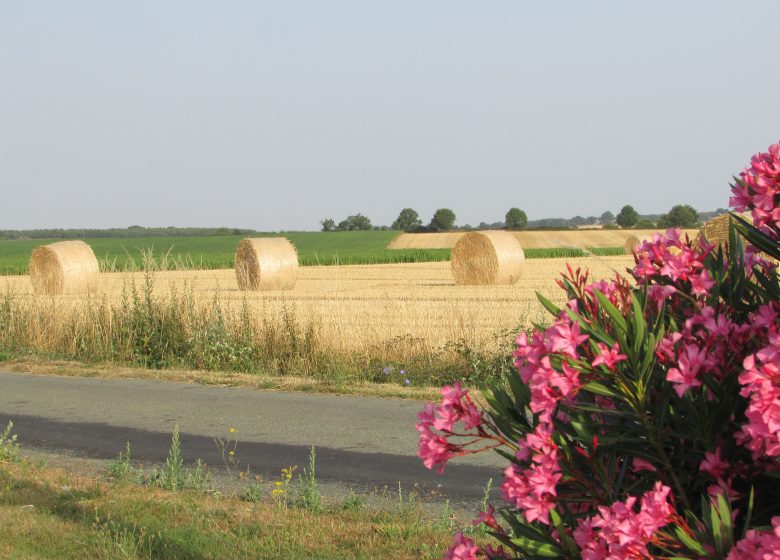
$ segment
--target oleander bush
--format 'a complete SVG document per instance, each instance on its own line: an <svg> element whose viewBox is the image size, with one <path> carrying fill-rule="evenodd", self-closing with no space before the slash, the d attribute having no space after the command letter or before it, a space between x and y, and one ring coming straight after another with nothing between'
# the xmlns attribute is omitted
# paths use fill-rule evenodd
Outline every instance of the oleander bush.
<svg viewBox="0 0 780 560"><path fill-rule="evenodd" d="M780 143L756 155L732 185L732 209L751 212L752 224L734 214L728 244L717 248L704 239L692 240L673 229L642 244L636 253L631 281L618 275L611 281L589 282L587 271L569 269L559 282L569 301L562 309L539 297L553 316L552 324L517 336L513 370L484 392L488 406L482 410L459 384L443 387L441 404L428 403L418 416L419 454L426 467L443 472L449 458L494 449L507 460L501 488L505 505L480 512L476 522L487 526L497 543L481 547L459 532L445 559L497 558L640 559L780 559L780 307L777 268L780 250Z"/></svg>

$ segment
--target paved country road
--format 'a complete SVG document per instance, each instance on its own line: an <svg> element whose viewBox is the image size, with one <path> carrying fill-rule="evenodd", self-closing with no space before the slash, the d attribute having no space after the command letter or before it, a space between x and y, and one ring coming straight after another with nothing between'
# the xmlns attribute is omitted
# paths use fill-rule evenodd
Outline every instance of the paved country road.
<svg viewBox="0 0 780 560"><path fill-rule="evenodd" d="M502 461L495 453L485 453L451 462L442 477L427 470L416 456L417 434L414 425L421 402L349 396L275 392L151 380L82 378L0 372L0 427L12 419L22 447L73 453L84 457L114 459L129 441L134 460L148 463L166 460L172 431L178 421L184 460L191 463L200 458L212 467L223 464L213 438L227 438L230 428L235 428L238 442L236 457L267 480L276 478L281 468L292 465L306 466L311 445L317 452L316 470L319 481L361 493L385 487L411 489L416 485L423 494L436 490L445 498L467 507L481 499L487 479L500 480Z"/></svg>

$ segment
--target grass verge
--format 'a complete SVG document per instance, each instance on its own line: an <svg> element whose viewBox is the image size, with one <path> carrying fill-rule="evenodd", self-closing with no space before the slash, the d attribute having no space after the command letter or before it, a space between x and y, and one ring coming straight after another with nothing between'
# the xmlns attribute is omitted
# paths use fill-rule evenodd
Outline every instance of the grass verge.
<svg viewBox="0 0 780 560"><path fill-rule="evenodd" d="M17 463L0 462L0 558L72 559L94 558L157 559L386 559L439 558L452 541L452 523L442 523L443 514L432 515L418 502L403 497L401 507L375 508L353 494L340 501L318 502L317 506L267 495L251 500L238 495L225 496L214 492L183 490L174 491L130 481L125 477L113 481L94 474L85 474L23 459Z"/></svg>

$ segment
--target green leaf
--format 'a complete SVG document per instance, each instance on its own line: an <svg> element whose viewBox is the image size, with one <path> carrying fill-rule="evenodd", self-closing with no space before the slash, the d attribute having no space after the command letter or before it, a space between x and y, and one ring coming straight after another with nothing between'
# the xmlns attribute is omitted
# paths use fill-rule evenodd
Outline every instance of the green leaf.
<svg viewBox="0 0 780 560"><path fill-rule="evenodd" d="M559 308L545 297L539 292L537 290L536 294L537 298L540 302L552 315L556 316L560 314L560 308Z"/></svg>
<svg viewBox="0 0 780 560"><path fill-rule="evenodd" d="M718 558L722 558L724 555L723 530L721 520L718 511L713 503L710 507L710 519L713 538L713 540Z"/></svg>
<svg viewBox="0 0 780 560"><path fill-rule="evenodd" d="M594 294L599 302L599 306L607 313L614 324L618 329L624 333L627 333L627 324L624 318L620 312L609 300L605 295L598 290L594 290Z"/></svg>
<svg viewBox="0 0 780 560"><path fill-rule="evenodd" d="M682 528L676 526L675 533L677 537L684 546L693 552L702 556L708 556L703 546L686 533Z"/></svg>
<svg viewBox="0 0 780 560"><path fill-rule="evenodd" d="M731 213L735 229L750 243L776 260L780 260L780 247L777 242L744 219L741 216Z"/></svg>
<svg viewBox="0 0 780 560"><path fill-rule="evenodd" d="M751 486L750 492L747 512L744 526L741 535L741 539L745 539L745 535L751 524L754 506L754 487Z"/></svg>
<svg viewBox="0 0 780 560"><path fill-rule="evenodd" d="M526 552L530 554L547 558L558 558L562 556L562 552L559 547L522 537L511 538L511 543L517 546Z"/></svg>
<svg viewBox="0 0 780 560"><path fill-rule="evenodd" d="M720 521L722 526L722 533L724 548L725 550L729 550L733 543L733 537L732 514L731 508L729 504L726 500L723 494L718 494L718 509L720 517Z"/></svg>
<svg viewBox="0 0 780 560"><path fill-rule="evenodd" d="M591 381L582 386L582 389L597 395L614 398L618 398L621 396L617 393L616 393L604 385L595 381Z"/></svg>

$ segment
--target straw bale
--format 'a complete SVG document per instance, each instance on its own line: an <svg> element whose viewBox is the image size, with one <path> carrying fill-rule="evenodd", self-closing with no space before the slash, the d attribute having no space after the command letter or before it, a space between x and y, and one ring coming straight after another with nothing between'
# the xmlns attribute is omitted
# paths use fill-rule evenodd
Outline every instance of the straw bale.
<svg viewBox="0 0 780 560"><path fill-rule="evenodd" d="M627 237L624 244L625 254L633 254L636 250L638 246L643 242L638 236L632 234Z"/></svg>
<svg viewBox="0 0 780 560"><path fill-rule="evenodd" d="M452 250L451 263L451 272L457 284L462 285L485 285L512 284L518 280L521 275L525 258L523 248L513 233L505 231L483 231L467 233L460 238Z"/></svg>
<svg viewBox="0 0 780 560"><path fill-rule="evenodd" d="M731 217L729 213L725 213L709 219L702 227L699 234L699 239L703 238L717 247L721 246L727 251L729 236L729 226L731 221Z"/></svg>
<svg viewBox="0 0 780 560"><path fill-rule="evenodd" d="M238 286L240 290L286 290L293 289L297 280L298 258L297 251L290 241L282 237L275 238L246 238L239 243L235 258L235 269Z"/></svg>
<svg viewBox="0 0 780 560"><path fill-rule="evenodd" d="M58 242L38 247L33 250L29 264L29 273L34 292L41 295L57 295L81 293L95 291L98 285L100 276L98 261L91 247L81 240Z"/></svg>

